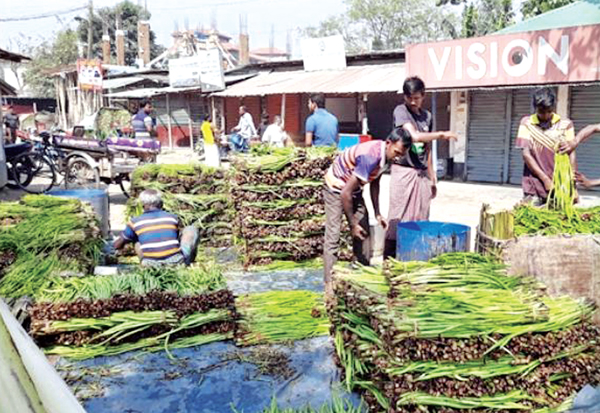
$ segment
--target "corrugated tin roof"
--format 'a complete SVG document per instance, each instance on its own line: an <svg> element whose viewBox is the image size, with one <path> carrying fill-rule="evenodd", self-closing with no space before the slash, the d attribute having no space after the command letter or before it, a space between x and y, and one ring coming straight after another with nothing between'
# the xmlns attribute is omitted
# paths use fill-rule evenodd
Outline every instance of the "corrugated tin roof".
<svg viewBox="0 0 600 413"><path fill-rule="evenodd" d="M313 72L299 71L272 72L262 73L251 79L232 85L223 91L214 93L213 95L227 97L259 96L279 94L314 93L343 94L360 93L396 92L401 89L405 78L405 63L353 66L338 70L318 71Z"/></svg>
<svg viewBox="0 0 600 413"><path fill-rule="evenodd" d="M117 89L135 84L140 82L145 79L142 77L126 77L122 78L107 79L103 80L103 88L108 90L113 89Z"/></svg>
<svg viewBox="0 0 600 413"><path fill-rule="evenodd" d="M493 34L510 34L541 30L545 30L568 27L596 24L600 23L600 0L581 0L526 20L504 29Z"/></svg>
<svg viewBox="0 0 600 413"><path fill-rule="evenodd" d="M32 59L28 57L20 54L15 53L2 49L0 49L0 60L5 60L15 62L20 62L26 60L30 60Z"/></svg>

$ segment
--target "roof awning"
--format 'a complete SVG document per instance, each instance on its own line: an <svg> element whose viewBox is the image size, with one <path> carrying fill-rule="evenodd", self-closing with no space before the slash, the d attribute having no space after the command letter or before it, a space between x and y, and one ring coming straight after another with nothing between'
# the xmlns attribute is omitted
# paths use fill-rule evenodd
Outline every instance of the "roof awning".
<svg viewBox="0 0 600 413"><path fill-rule="evenodd" d="M280 94L317 93L336 94L398 92L402 87L405 77L405 63L394 63L392 64L378 64L359 66L349 66L344 69L308 72L300 70L294 71L262 72L255 77L228 87L223 91L213 93L213 96L230 97L257 96Z"/></svg>
<svg viewBox="0 0 600 413"><path fill-rule="evenodd" d="M172 94L191 92L203 93L201 87L197 86L191 87L178 87L176 88L168 86L170 87L154 88L143 88L111 93L105 93L103 97L127 99L129 98L134 99L144 99L159 95ZM242 75L226 75L224 77L226 85L256 76L256 74L246 74ZM112 80L107 80L103 82L103 89L111 89L105 85L106 83ZM128 79L127 77L120 80ZM116 81L120 79L113 79Z"/></svg>

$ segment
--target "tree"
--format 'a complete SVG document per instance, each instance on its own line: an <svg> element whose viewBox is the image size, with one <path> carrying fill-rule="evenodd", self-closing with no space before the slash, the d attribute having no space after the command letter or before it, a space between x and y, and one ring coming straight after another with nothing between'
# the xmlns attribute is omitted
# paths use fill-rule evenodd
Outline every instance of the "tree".
<svg viewBox="0 0 600 413"><path fill-rule="evenodd" d="M94 58L102 58L102 39L104 27L106 28L111 39L115 39L116 24L117 16L120 16L121 22L121 28L125 33L125 65L133 65L138 57L138 42L137 38L138 24L140 20L149 20L152 15L142 7L132 3L126 0L112 7L101 8L96 11L92 20L92 53ZM79 18L79 24L77 30L80 41L87 45L88 39L88 31L89 23L87 18ZM151 30L150 35L151 59L157 56L165 49L156 43L156 34Z"/></svg>
<svg viewBox="0 0 600 413"><path fill-rule="evenodd" d="M524 20L564 6L574 2L576 0L525 0L521 6L521 10Z"/></svg>
<svg viewBox="0 0 600 413"><path fill-rule="evenodd" d="M28 64L24 76L24 85L33 96L40 97L55 97L54 83L51 77L48 76L48 70L62 66L73 64L77 61L78 56L77 39L77 33L71 30L64 30L57 33L53 39L44 41L40 44L30 48L27 54L33 59Z"/></svg>
<svg viewBox="0 0 600 413"><path fill-rule="evenodd" d="M457 20L455 15L442 8L437 8L433 0L345 0L347 10L344 14L327 19L318 26L305 29L304 34L313 37L325 35L340 34L344 36L349 51L363 50L367 49L378 50L398 49L404 47L409 43L414 43L444 39L453 36Z"/></svg>
<svg viewBox="0 0 600 413"><path fill-rule="evenodd" d="M470 37L483 36L500 30L513 24L515 15L512 6L512 0L480 0L466 4L465 5L462 16L462 37ZM451 0L441 0L445 2Z"/></svg>

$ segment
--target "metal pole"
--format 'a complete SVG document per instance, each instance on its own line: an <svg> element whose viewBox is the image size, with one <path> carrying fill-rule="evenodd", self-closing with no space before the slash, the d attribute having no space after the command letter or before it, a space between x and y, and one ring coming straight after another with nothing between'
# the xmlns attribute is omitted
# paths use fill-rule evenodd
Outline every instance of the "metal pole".
<svg viewBox="0 0 600 413"><path fill-rule="evenodd" d="M171 120L170 101L169 94L166 94L166 99L167 119L168 135L169 143L169 147L172 151L173 147L172 129L171 127L172 123Z"/></svg>
<svg viewBox="0 0 600 413"><path fill-rule="evenodd" d="M282 129L284 129L285 125L285 117L286 95L284 94L282 94L281 107L281 116L280 114L282 121Z"/></svg>
<svg viewBox="0 0 600 413"><path fill-rule="evenodd" d="M3 122L0 122L0 190L6 185L8 177L7 174L6 161L4 147L4 131ZM2 103L2 96L0 92L0 119L3 119L2 108L1 101Z"/></svg>
<svg viewBox="0 0 600 413"><path fill-rule="evenodd" d="M189 99L190 98L186 99L188 114L188 124L189 132L190 144L190 148L193 152L194 150L193 135L193 129L192 118L191 109L189 101Z"/></svg>
<svg viewBox="0 0 600 413"><path fill-rule="evenodd" d="M433 92L432 97L432 126L434 131L437 130L437 92ZM437 177L438 148L438 141L434 139L432 147L432 162L434 171Z"/></svg>
<svg viewBox="0 0 600 413"><path fill-rule="evenodd" d="M93 15L93 0L89 0L89 5L88 26L88 40L87 38L88 43L87 58L90 59L92 58L92 43L93 39L92 35Z"/></svg>

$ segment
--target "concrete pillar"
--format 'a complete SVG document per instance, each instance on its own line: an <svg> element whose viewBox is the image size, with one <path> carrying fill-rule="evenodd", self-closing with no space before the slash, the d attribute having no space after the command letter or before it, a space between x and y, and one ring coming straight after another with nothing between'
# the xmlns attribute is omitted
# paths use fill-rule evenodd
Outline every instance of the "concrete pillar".
<svg viewBox="0 0 600 413"><path fill-rule="evenodd" d="M239 64L242 65L246 65L250 63L249 50L249 38L248 34L240 34L239 39L240 46L239 47Z"/></svg>
<svg viewBox="0 0 600 413"><path fill-rule="evenodd" d="M558 85L557 101L557 105L556 112L563 118L569 117L570 107L570 87L567 85Z"/></svg>
<svg viewBox="0 0 600 413"><path fill-rule="evenodd" d="M110 64L110 37L107 35L103 35L102 38L102 49L103 63L108 64Z"/></svg>
<svg viewBox="0 0 600 413"><path fill-rule="evenodd" d="M138 58L143 61L144 65L147 65L150 61L150 23L147 21L138 21Z"/></svg>
<svg viewBox="0 0 600 413"><path fill-rule="evenodd" d="M116 37L116 45L117 61L117 65L125 66L125 46L124 31L122 30L117 30L115 31Z"/></svg>

